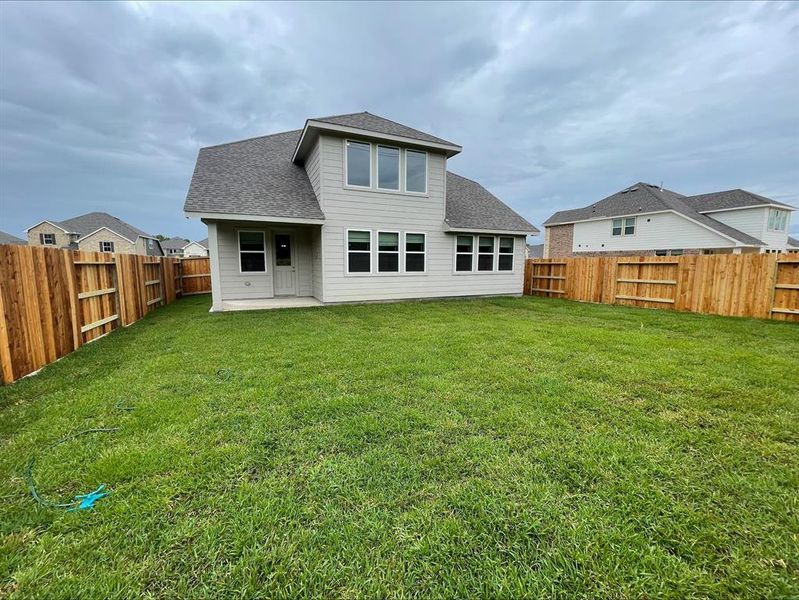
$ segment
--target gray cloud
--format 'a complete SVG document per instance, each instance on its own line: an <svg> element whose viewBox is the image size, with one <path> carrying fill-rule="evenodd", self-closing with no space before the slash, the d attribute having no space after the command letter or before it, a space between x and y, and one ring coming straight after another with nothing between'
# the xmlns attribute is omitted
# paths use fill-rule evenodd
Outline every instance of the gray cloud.
<svg viewBox="0 0 799 600"><path fill-rule="evenodd" d="M301 127L306 117L367 110L464 144L464 153L451 161L450 169L479 180L536 224L558 209L588 203L641 179L660 183L686 194L741 187L799 205L799 9L791 3L403 4L287 4L7 3L0 4L0 228L16 233L44 217L63 218L91 210L107 210L151 232L203 237L202 225L182 218L181 210L197 151L201 146Z"/></svg>

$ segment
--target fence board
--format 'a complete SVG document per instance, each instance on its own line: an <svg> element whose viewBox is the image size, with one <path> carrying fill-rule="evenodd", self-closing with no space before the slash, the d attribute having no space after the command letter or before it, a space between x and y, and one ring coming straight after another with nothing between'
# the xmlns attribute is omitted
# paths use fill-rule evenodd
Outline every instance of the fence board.
<svg viewBox="0 0 799 600"><path fill-rule="evenodd" d="M528 259L525 264L524 293L582 301L722 315L799 321L799 260L774 254L742 254L738 255L699 255L676 257L580 257L554 260L544 259Z"/></svg>

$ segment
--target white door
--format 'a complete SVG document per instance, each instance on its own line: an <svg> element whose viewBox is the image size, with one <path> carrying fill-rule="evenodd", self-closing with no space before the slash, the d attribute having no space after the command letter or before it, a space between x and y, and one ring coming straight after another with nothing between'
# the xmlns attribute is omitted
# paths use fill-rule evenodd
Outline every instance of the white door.
<svg viewBox="0 0 799 600"><path fill-rule="evenodd" d="M283 234L277 233L274 237L275 257L274 296L289 295L296 295L296 268L293 247L293 237L289 234Z"/></svg>

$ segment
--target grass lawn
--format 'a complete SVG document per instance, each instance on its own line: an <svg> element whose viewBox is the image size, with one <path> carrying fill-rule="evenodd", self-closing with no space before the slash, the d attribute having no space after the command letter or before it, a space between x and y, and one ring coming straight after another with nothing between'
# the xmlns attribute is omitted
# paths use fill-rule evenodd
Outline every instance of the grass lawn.
<svg viewBox="0 0 799 600"><path fill-rule="evenodd" d="M193 297L158 310L135 325L86 346L36 375L0 390L0 596L62 598L91 597L468 597L700 598L799 597L799 325L672 313L528 298L388 304L210 315L208 297ZM63 501L105 483L113 493L86 513L40 508L27 491L23 475L29 456L38 454L34 475L45 498ZM48 443L85 428L119 426L117 433L86 435L43 452Z"/></svg>

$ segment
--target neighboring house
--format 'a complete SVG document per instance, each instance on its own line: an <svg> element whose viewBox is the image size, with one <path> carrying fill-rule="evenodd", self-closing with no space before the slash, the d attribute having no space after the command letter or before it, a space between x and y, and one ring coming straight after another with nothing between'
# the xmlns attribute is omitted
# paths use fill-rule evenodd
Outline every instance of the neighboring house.
<svg viewBox="0 0 799 600"><path fill-rule="evenodd" d="M24 245L28 243L22 239L2 231L0 231L0 245L5 244Z"/></svg>
<svg viewBox="0 0 799 600"><path fill-rule="evenodd" d="M462 151L459 145L366 112L307 120L303 129L204 148L200 151L184 208L187 216L200 218L208 225L214 311L235 307L238 300L256 301L281 296L309 296L326 303L436 297L522 294L526 235L539 231L478 183L447 171L447 160Z"/></svg>
<svg viewBox="0 0 799 600"><path fill-rule="evenodd" d="M530 245L529 243L526 247L526 252L525 256L529 259L538 258L542 258L543 256L544 244Z"/></svg>
<svg viewBox="0 0 799 600"><path fill-rule="evenodd" d="M167 256L186 257L204 257L208 256L208 252L207 247L203 246L201 242L190 241L182 238L173 237L162 241L161 245L164 251Z"/></svg>
<svg viewBox="0 0 799 600"><path fill-rule="evenodd" d="M161 245L155 237L113 216L103 212L94 212L62 221L42 221L27 230L28 241L29 245L35 245L103 252L115 252L159 256L163 255Z"/></svg>
<svg viewBox="0 0 799 600"><path fill-rule="evenodd" d="M788 243L787 252L792 253L799 253L799 239L797 239L792 237L788 237Z"/></svg>
<svg viewBox="0 0 799 600"><path fill-rule="evenodd" d="M557 212L545 222L545 257L608 255L656 255L660 256L703 253L780 252L788 248L788 230L792 206L739 189L692 196L685 196L655 185L639 182L598 202L582 208Z"/></svg>

